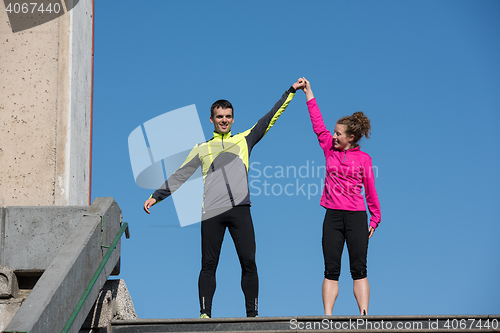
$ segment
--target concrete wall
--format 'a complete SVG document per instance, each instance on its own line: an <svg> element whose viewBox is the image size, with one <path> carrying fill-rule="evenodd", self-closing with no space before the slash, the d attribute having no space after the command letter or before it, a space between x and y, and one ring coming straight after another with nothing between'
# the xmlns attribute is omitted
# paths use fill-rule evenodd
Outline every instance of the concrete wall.
<svg viewBox="0 0 500 333"><path fill-rule="evenodd" d="M115 238L119 233L121 226L121 210L115 201L111 198L97 198L85 212L69 212L69 207L45 207L39 209L55 212L54 220L65 219L77 219L78 221L41 277L5 328L5 332L29 332L34 333L61 332L88 286L92 286L91 281L106 253L111 250L110 246ZM119 240L114 250L84 302L69 332L78 332L95 302L100 290L119 262L121 243ZM57 209L66 212L63 217ZM0 312L0 322L5 321ZM38 252L42 252L46 249L41 247Z"/></svg>
<svg viewBox="0 0 500 333"><path fill-rule="evenodd" d="M69 169L66 174L67 178L65 182L67 190L67 196L61 195L56 197L56 205L75 205L90 204L90 184L91 176L90 172L91 136L91 111L92 82L93 52L93 0L80 0L75 6L67 4L68 8L73 8L69 13L72 22L70 31L71 49L71 71L70 76L71 80L70 101L70 125L71 123L69 146ZM78 1L65 0L69 3Z"/></svg>
<svg viewBox="0 0 500 333"><path fill-rule="evenodd" d="M70 207L8 207L0 209L0 224L2 232L0 242L0 266L8 267L17 272L40 272L45 270L50 264L80 221L82 214L86 213L88 206L74 206Z"/></svg>
<svg viewBox="0 0 500 333"><path fill-rule="evenodd" d="M4 3L0 1L0 171L0 206L75 205L89 205L90 175L91 105L92 73L92 16L93 0L83 0L65 4L64 8L74 8L65 14L43 24L13 33Z"/></svg>
<svg viewBox="0 0 500 333"><path fill-rule="evenodd" d="M99 329L105 330L110 324L112 320L133 320L138 318L133 305L132 300L125 283L123 280L108 280L100 291L96 302L89 313L83 324L79 333L89 332L93 331L94 332Z"/></svg>

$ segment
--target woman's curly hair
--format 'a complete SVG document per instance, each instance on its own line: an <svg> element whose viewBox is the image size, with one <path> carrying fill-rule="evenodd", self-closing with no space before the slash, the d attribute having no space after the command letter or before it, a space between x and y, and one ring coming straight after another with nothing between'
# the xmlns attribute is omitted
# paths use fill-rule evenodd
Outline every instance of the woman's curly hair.
<svg viewBox="0 0 500 333"><path fill-rule="evenodd" d="M353 144L357 143L364 135L368 139L370 135L371 126L369 118L361 111L359 111L349 116L343 117L337 121L337 123L346 126L346 135L354 135L354 139Z"/></svg>

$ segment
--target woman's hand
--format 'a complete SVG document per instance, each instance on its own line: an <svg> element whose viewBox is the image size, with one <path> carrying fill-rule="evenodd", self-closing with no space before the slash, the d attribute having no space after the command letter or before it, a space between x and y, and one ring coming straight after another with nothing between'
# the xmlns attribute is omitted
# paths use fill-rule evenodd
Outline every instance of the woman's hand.
<svg viewBox="0 0 500 333"><path fill-rule="evenodd" d="M307 101L308 101L314 98L314 96L311 87L310 82L303 77L302 79L304 80L305 84L303 91L305 92Z"/></svg>
<svg viewBox="0 0 500 333"><path fill-rule="evenodd" d="M370 239L372 237L375 230L371 225L369 228L369 236L368 238Z"/></svg>

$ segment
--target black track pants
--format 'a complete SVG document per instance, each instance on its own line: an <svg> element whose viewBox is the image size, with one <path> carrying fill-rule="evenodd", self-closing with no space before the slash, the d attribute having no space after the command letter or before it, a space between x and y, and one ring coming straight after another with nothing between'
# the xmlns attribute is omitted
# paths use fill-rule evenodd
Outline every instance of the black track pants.
<svg viewBox="0 0 500 333"><path fill-rule="evenodd" d="M368 238L367 214L366 211L354 211L327 209L324 220L323 227L323 235L322 242L325 265L325 278L332 280L338 280L341 268L341 259L345 241L346 242L350 261L350 267L351 275L353 280L365 278L367 275L367 260Z"/></svg>
<svg viewBox="0 0 500 333"><path fill-rule="evenodd" d="M199 278L199 287L200 313L205 313L211 317L212 300L216 287L216 279L215 275L219 259L220 252L226 227L227 227L234 242L235 246L242 270L241 285L245 298L247 316L252 317L257 316L258 294L258 277L255 259L256 248L253 224L250 212L250 206L238 206L226 211L221 210L219 215L217 212L211 211L204 215L202 219L201 231L202 245L202 267Z"/></svg>

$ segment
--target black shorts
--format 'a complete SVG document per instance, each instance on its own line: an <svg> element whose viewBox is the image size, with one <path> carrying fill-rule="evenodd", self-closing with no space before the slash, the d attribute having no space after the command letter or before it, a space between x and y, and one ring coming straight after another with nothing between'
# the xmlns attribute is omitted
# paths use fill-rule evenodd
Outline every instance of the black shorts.
<svg viewBox="0 0 500 333"><path fill-rule="evenodd" d="M324 220L322 243L325 266L325 278L331 280L338 280L340 275L341 267L341 259L345 241L346 242L350 261L350 267L351 275L353 280L361 279L367 277L367 261L368 239L369 235L367 221L367 215L366 211L354 211L327 209Z"/></svg>

